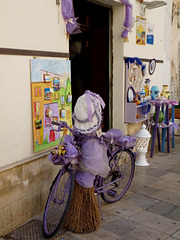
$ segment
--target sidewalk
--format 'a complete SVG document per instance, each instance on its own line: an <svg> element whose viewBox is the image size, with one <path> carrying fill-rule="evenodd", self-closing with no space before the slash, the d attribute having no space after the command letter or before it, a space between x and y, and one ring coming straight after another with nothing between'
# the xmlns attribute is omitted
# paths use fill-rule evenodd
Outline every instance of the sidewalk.
<svg viewBox="0 0 180 240"><path fill-rule="evenodd" d="M52 239L55 240L91 240L98 240L100 239L107 240L169 240L180 239L180 137L176 137L175 148L171 149L171 153L163 153L155 151L153 158L149 159L150 166L144 167L136 167L134 179L132 184L126 196L121 200L113 204L109 204L102 202L102 207L104 219L101 223L101 226L97 232L86 234L77 234L66 232L63 234L58 234ZM7 235L4 239L9 240L41 240L45 239L42 235L42 216L36 218L22 227Z"/></svg>

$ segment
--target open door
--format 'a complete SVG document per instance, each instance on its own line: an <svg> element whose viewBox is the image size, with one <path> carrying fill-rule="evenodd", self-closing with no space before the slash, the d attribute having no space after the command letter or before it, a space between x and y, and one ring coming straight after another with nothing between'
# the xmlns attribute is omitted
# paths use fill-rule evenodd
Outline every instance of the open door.
<svg viewBox="0 0 180 240"><path fill-rule="evenodd" d="M102 97L106 105L104 112L104 125L103 132L109 128L109 107L110 109L109 102L110 91L109 86L110 82L109 77L109 38L110 40L109 31L109 27L110 9L102 6L97 5L85 0L74 0L74 6L75 16L79 16L78 23L80 23L82 33L70 36L70 49L71 71L73 102L73 108L77 99L77 98L83 94L85 90L89 90L98 94Z"/></svg>

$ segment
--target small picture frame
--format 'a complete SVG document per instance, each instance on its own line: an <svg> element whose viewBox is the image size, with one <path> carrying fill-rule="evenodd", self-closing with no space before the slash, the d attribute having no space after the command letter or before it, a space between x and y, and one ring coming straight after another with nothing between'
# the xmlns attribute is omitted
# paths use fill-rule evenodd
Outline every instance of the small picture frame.
<svg viewBox="0 0 180 240"><path fill-rule="evenodd" d="M54 94L54 100L59 100L60 96L58 91L55 91Z"/></svg>
<svg viewBox="0 0 180 240"><path fill-rule="evenodd" d="M35 128L38 129L42 128L42 119L39 119L35 120Z"/></svg>
<svg viewBox="0 0 180 240"><path fill-rule="evenodd" d="M156 68L156 61L157 60L153 59L151 61L150 59L149 66L149 73L151 76L154 72Z"/></svg>
<svg viewBox="0 0 180 240"><path fill-rule="evenodd" d="M43 74L44 82L51 82L51 75L46 73L47 74Z"/></svg>
<svg viewBox="0 0 180 240"><path fill-rule="evenodd" d="M72 95L68 95L67 98L67 103L71 103L72 101Z"/></svg>
<svg viewBox="0 0 180 240"><path fill-rule="evenodd" d="M39 117L40 115L40 102L34 102L34 115L35 117Z"/></svg>
<svg viewBox="0 0 180 240"><path fill-rule="evenodd" d="M45 117L51 117L53 113L52 109L48 107L47 109L46 107L45 113Z"/></svg>
<svg viewBox="0 0 180 240"><path fill-rule="evenodd" d="M39 86L37 87L35 87L34 90L34 96L37 97L41 97L42 95L41 87Z"/></svg>
<svg viewBox="0 0 180 240"><path fill-rule="evenodd" d="M61 102L61 105L65 105L65 99L64 95L61 95L61 100L60 98Z"/></svg>
<svg viewBox="0 0 180 240"><path fill-rule="evenodd" d="M130 86L127 91L127 102L132 102L135 98L135 92L133 87L131 86Z"/></svg>
<svg viewBox="0 0 180 240"><path fill-rule="evenodd" d="M45 88L44 91L44 100L51 100L51 93L50 88Z"/></svg>
<svg viewBox="0 0 180 240"><path fill-rule="evenodd" d="M51 119L52 118L49 117L45 118L45 127L51 127Z"/></svg>
<svg viewBox="0 0 180 240"><path fill-rule="evenodd" d="M66 118L69 119L70 119L70 110L66 110Z"/></svg>
<svg viewBox="0 0 180 240"><path fill-rule="evenodd" d="M64 109L60 109L60 118L65 118L66 110Z"/></svg>
<svg viewBox="0 0 180 240"><path fill-rule="evenodd" d="M59 77L53 77L52 80L53 78L53 83L54 91L59 91L60 89L60 81Z"/></svg>
<svg viewBox="0 0 180 240"><path fill-rule="evenodd" d="M52 116L52 121L57 122L58 122L58 117L54 116Z"/></svg>

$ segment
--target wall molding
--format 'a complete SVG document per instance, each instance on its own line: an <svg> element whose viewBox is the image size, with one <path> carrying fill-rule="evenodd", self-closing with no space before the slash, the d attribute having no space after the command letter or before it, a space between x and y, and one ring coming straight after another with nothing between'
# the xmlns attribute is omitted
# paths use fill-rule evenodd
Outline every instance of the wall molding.
<svg viewBox="0 0 180 240"><path fill-rule="evenodd" d="M148 62L153 59L142 58L138 58L143 62ZM155 58L157 64L158 63L163 63L165 61L156 59ZM124 61L125 60L129 57L124 57Z"/></svg>
<svg viewBox="0 0 180 240"><path fill-rule="evenodd" d="M69 53L57 52L48 51L32 50L21 49L5 48L0 48L0 55L13 55L30 56L36 56L43 57L41 56L48 57L56 57L65 58L69 58Z"/></svg>

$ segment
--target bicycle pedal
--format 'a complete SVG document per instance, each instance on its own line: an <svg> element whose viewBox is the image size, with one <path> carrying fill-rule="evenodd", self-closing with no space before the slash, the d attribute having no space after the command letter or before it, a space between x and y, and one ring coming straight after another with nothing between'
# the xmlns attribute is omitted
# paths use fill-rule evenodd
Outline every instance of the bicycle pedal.
<svg viewBox="0 0 180 240"><path fill-rule="evenodd" d="M110 189L107 191L107 195L114 197L117 195L117 191L113 190L114 189Z"/></svg>

